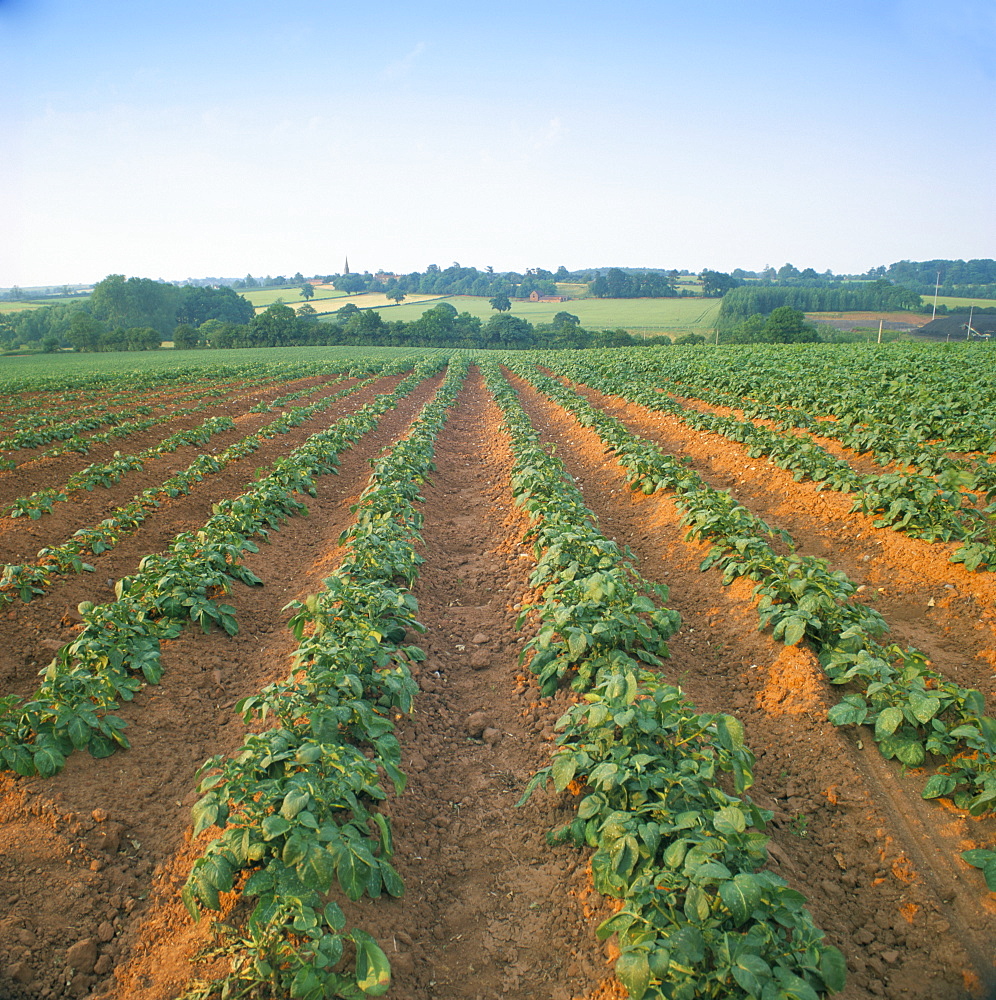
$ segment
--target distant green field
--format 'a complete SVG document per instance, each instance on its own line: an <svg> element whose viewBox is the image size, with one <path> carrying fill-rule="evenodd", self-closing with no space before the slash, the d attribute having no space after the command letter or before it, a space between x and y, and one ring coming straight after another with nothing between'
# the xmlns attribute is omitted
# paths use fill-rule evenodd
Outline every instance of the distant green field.
<svg viewBox="0 0 996 1000"><path fill-rule="evenodd" d="M938 296L937 301L937 306L944 305L950 310L955 309L967 309L974 305L975 307L980 308L996 307L996 300L990 299ZM932 296L922 296L923 305L932 306L934 301Z"/></svg>
<svg viewBox="0 0 996 1000"><path fill-rule="evenodd" d="M659 333L678 334L712 330L719 310L720 299L688 298L669 299L581 299L558 303L513 301L511 313L535 324L550 323L558 312L565 311L577 316L585 329L612 329L623 328L638 335ZM487 298L468 296L450 296L431 303L404 303L381 311L384 319L411 321L420 317L425 310L444 301L450 303L460 312L466 311L486 321L494 313Z"/></svg>
<svg viewBox="0 0 996 1000"><path fill-rule="evenodd" d="M29 311L59 303L65 303L73 300L68 298L48 298L41 300L0 301L0 314L7 314L25 311ZM74 299L80 299L84 297L78 296Z"/></svg>
<svg viewBox="0 0 996 1000"><path fill-rule="evenodd" d="M241 290L240 294L245 298L257 309L271 305L279 300L289 305L303 303L305 300L300 291L300 287L296 286L288 288L276 288ZM322 300L345 297L347 293L328 288L316 288L315 293L310 301L313 305Z"/></svg>
<svg viewBox="0 0 996 1000"><path fill-rule="evenodd" d="M322 360L344 358L389 358L412 353L408 349L392 347L328 347L258 348L219 350L205 350L90 353L63 352L25 356L0 356L0 394L9 384L32 380L52 379L62 383L68 378L91 376L94 372L119 376L125 381L137 373L232 366L248 370L254 366L275 364L285 360L296 364L302 360Z"/></svg>

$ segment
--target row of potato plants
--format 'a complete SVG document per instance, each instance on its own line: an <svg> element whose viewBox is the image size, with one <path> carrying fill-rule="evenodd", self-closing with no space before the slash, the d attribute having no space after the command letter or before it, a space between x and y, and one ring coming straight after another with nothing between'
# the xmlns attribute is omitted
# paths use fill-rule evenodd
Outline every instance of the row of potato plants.
<svg viewBox="0 0 996 1000"><path fill-rule="evenodd" d="M956 452L996 452L996 369L988 346L909 344L834 346L830 345L727 347L715 352L682 352L656 351L654 356L643 355L642 365L652 367L658 376L689 386L718 389L746 398L836 419L867 428L896 427L899 433L920 441L935 441Z"/></svg>
<svg viewBox="0 0 996 1000"><path fill-rule="evenodd" d="M63 421L47 426L28 428L14 433L0 440L0 451L12 451L30 449L55 441L63 441L78 436L81 431L94 430L104 426L120 424L137 415L148 416L154 410L149 404L109 413L106 408L94 415L67 422Z"/></svg>
<svg viewBox="0 0 996 1000"><path fill-rule="evenodd" d="M36 430L40 427L52 425L69 420L83 419L97 413L104 413L110 407L136 403L134 391L101 394L99 401L82 405L72 406L74 394L58 394L54 396L44 394L22 402L25 407L25 412L8 411L0 415L0 431L5 437L15 432Z"/></svg>
<svg viewBox="0 0 996 1000"><path fill-rule="evenodd" d="M26 371L8 367L0 371L0 393L14 398L38 393L62 400L102 400L120 390L127 383L130 397L144 391L159 392L171 386L180 386L179 391L202 391L206 385L212 390L227 383L236 388L256 384L283 384L298 379L347 375L354 377L371 374L376 367L397 356L397 350L349 348L313 351L306 349L289 354L254 354L246 360L242 351L237 361L221 361L203 356L188 364L164 354L135 357L133 367L121 368L113 356L99 355L73 358L70 364Z"/></svg>
<svg viewBox="0 0 996 1000"><path fill-rule="evenodd" d="M68 501L70 492L83 489L91 492L96 486L108 488L117 483L130 471L141 471L146 461L175 451L182 446L206 445L213 435L234 429L236 425L230 416L214 416L205 420L199 427L177 432L138 453L125 455L115 451L112 461L105 463L94 463L71 475L63 488L48 488L17 499L3 512L14 518L25 516L35 520L51 512L55 503ZM282 396L270 403L262 402L251 408L250 412L269 412L291 401L315 394L316 388L309 388ZM155 424L164 423L208 407L208 403L203 401L195 407L170 411L166 416L130 426L130 430L143 430ZM293 420L304 413L304 420L317 410L314 405L307 409L295 408L291 411Z"/></svg>
<svg viewBox="0 0 996 1000"><path fill-rule="evenodd" d="M86 454L90 447L170 419L180 413L197 412L209 406L206 400L222 398L234 390L240 392L303 377L348 375L360 377L374 373L380 363L359 357L314 363L260 363L128 372L129 393L125 396L109 395L116 392L121 384L121 374L102 373L80 374L62 381L53 377L42 382L48 392L59 386L78 386L79 378L97 387L82 394L85 399L100 398L100 406L77 408L78 412L62 412L39 419L38 406L24 425L0 440L0 452L34 448L52 441L63 442L60 446L44 451L43 455L50 457L70 451ZM122 402L133 403L137 394L160 391L169 383L196 387L187 393L200 401L199 405L132 425L122 426L131 415L149 415L163 404L148 403L109 415L108 408ZM30 379L9 379L1 388L15 398L36 388ZM109 433L84 436L82 432L109 424L113 425ZM66 392L60 394L59 405L81 393ZM16 462L2 457L0 468L13 468Z"/></svg>
<svg viewBox="0 0 996 1000"><path fill-rule="evenodd" d="M0 761L3 767L24 775L50 776L60 771L72 750L87 749L94 757L104 757L127 744L124 721L113 713L120 700L130 700L145 682L159 683L161 641L177 637L187 619L198 623L206 632L215 624L234 635L238 628L233 607L219 601L237 580L250 586L262 582L239 561L242 553L259 551L253 537L264 539L287 518L308 511L297 495L314 493L314 477L336 472L339 454L376 426L381 415L442 365L434 359L422 362L390 393L384 394L320 432L272 464L271 471L240 496L218 502L202 530L178 534L166 553L146 555L135 573L116 582L116 601L96 606L86 601L79 607L83 623L76 638L61 649L43 673L44 683L26 703L11 695L0 699Z"/></svg>
<svg viewBox="0 0 996 1000"><path fill-rule="evenodd" d="M675 392L707 403L741 409L745 418L743 430L734 419L708 414L704 422L694 416L694 412L675 404L674 412L700 429L713 430L746 444L751 457L766 456L800 480L805 476L817 482L825 482L834 490L860 493L852 510L877 515L875 526L895 526L923 539L963 542L951 557L953 562L963 562L970 571L996 564L996 465L982 458L954 457L942 442L926 442L907 430L888 425L869 426L860 422L860 414L849 413L833 420L818 419L806 411L748 399L714 388L690 389L674 382ZM837 441L859 453L871 452L879 465L898 464L897 470L873 476L860 475L845 461L833 457L810 436L791 433L799 428ZM748 430L754 420L771 421L774 431L764 427Z"/></svg>
<svg viewBox="0 0 996 1000"><path fill-rule="evenodd" d="M614 970L632 999L763 998L767 1000L811 1000L844 987L846 968L840 950L826 944L805 907L805 897L763 867L767 859L765 826L772 814L757 807L746 794L753 782L753 758L738 720L725 714L699 714L679 690L655 673L679 624L678 614L662 605L668 590L641 577L630 554L602 535L575 482L540 439L514 393L493 365L486 365L486 379L503 412L515 457L511 483L516 502L528 510L532 523L524 540L532 544L537 561L531 584L543 594L532 610L541 621L537 636L526 646L544 694L565 677L582 696L557 723L561 732L550 764L532 778L521 801L547 782L579 797L575 819L550 834L551 840L568 839L595 849L590 864L596 890L620 902L620 908L597 929L600 940L616 936L620 953Z"/></svg>
<svg viewBox="0 0 996 1000"><path fill-rule="evenodd" d="M107 444L114 440L125 438L161 424L166 424L179 417L198 413L215 407L219 401L236 393L243 397L247 390L258 389L273 385L275 381L272 377L260 377L235 386L228 386L225 382L209 384L171 398L169 407L161 402L148 406L148 410L162 409L167 411L163 415L150 417L140 421L126 421L112 426L105 432L86 434L75 434L36 454L32 459L50 458L72 453L86 455L96 445ZM176 405L189 397L197 401L194 405L181 407Z"/></svg>
<svg viewBox="0 0 996 1000"><path fill-rule="evenodd" d="M743 419L688 408L660 390L656 380L624 363L611 364L602 359L601 364L576 362L554 370L578 372L576 377L601 391L617 395L656 411L670 413L692 428L712 432L743 444L751 457L766 456L773 464L792 472L796 481L808 478L833 490L857 495L852 510L876 516L873 522L876 527L886 526L927 541L962 541L950 560L963 563L969 571L996 566L996 505L979 510L977 495L961 489L961 473L954 468L938 479L917 473L859 474L850 464L829 454L810 437L777 432Z"/></svg>
<svg viewBox="0 0 996 1000"><path fill-rule="evenodd" d="M49 488L15 499L4 512L12 518L26 516L34 520L51 512L55 503L69 501L68 494L79 490L93 491L97 487L109 488L119 482L129 472L142 470L146 461L161 455L173 452L183 446L206 445L213 435L234 429L236 425L233 419L227 416L215 416L207 419L197 427L174 433L157 444L134 454L124 454L116 450L109 462L91 464L69 476L63 488ZM173 413L166 420L175 419L178 413Z"/></svg>
<svg viewBox="0 0 996 1000"><path fill-rule="evenodd" d="M625 469L632 487L648 494L661 490L673 492L689 537L714 543L700 567L722 569L724 585L743 575L755 580L761 629L771 626L774 638L792 646L805 638L813 645L830 683L848 686L849 692L828 714L835 725L870 725L882 754L912 768L924 765L929 754L946 761L925 783L924 798L948 797L977 816L996 810L996 721L985 714L985 699L979 690L965 688L934 670L920 650L879 642L889 630L880 614L857 599L858 586L841 571L832 571L826 561L815 557L776 553L769 540L776 537L793 548L789 534L773 529L725 492L708 486L692 468L632 432L558 380L519 363L520 374L570 412L582 425L593 429Z"/></svg>
<svg viewBox="0 0 996 1000"><path fill-rule="evenodd" d="M721 388L687 386L673 381L675 394L717 405L740 409L749 419L770 421L779 431L803 429L819 436L832 439L861 454L871 453L878 464L885 466L891 463L914 469L926 475L954 477L956 472L960 480L959 484L971 490L986 489L996 485L996 466L979 457L968 458L957 455L943 442L925 440L916 429L905 425L869 424L863 421L864 413L851 411L832 418L817 416L801 408L776 404L741 396Z"/></svg>
<svg viewBox="0 0 996 1000"><path fill-rule="evenodd" d="M40 425L37 419L15 435L0 442L0 449L9 451L34 448L53 440L57 443L33 456L31 460L58 457L70 453L86 455L95 446L128 437L183 416L199 413L211 407L210 398L226 395L217 389L203 388L196 394L200 401L193 406L174 408L159 416L149 416L157 409L163 409L162 405L145 404L118 412L108 431L89 434L81 433L90 429L95 420L102 420L97 426L106 426L108 412L116 403L109 399L99 410L101 417L91 417L67 423L58 417L44 418ZM0 458L0 469L9 470L17 467L17 461L9 458ZM117 419L135 414L144 415L143 420ZM20 512L33 517L38 516L29 509ZM134 394L129 392L128 401L134 401Z"/></svg>
<svg viewBox="0 0 996 1000"><path fill-rule="evenodd" d="M230 464L255 452L265 441L288 431L335 404L338 400L359 390L373 382L372 377L320 400L308 407L296 407L282 413L271 422L234 443L219 454L200 453L185 469L175 473L158 486L148 488L117 508L97 525L78 529L71 538L60 544L42 548L35 563L5 564L0 575L0 608L19 598L26 603L46 592L57 574L91 572L95 568L83 559L88 554L98 555L115 547L124 536L136 530L165 499L186 495L207 475L217 474Z"/></svg>
<svg viewBox="0 0 996 1000"><path fill-rule="evenodd" d="M420 489L433 467L434 443L466 374L466 362L451 366L444 383L405 436L376 459L372 476L354 509L357 518L338 540L346 548L343 560L319 593L287 606L295 611L289 623L299 643L289 676L240 701L236 709L248 725L273 720L270 728L248 734L237 755L212 757L198 770L200 798L193 808L195 836L214 826L219 831L193 866L182 895L192 917L221 909L220 893L234 890L258 900L242 929L223 927L214 956L226 955L231 971L222 980L194 986L185 997L252 995L311 999L384 995L390 985L390 962L371 936L357 926L348 930L342 908L329 894L337 888L350 900L403 895L403 883L391 863L393 840L389 821L376 805L385 798L384 777L400 795L405 787L395 723L410 712L417 689L408 664L425 658L422 650L406 642L410 633L424 631L411 588L423 558L416 552L422 520Z"/></svg>

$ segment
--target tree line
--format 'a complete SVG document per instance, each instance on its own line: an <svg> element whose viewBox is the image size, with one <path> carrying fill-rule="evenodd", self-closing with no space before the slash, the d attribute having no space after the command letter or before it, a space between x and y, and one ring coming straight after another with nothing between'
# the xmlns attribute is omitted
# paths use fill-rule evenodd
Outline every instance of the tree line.
<svg viewBox="0 0 996 1000"><path fill-rule="evenodd" d="M89 299L67 302L7 315L0 327L0 342L8 345L42 343L52 349L63 344L80 351L146 350L158 348L163 339L170 339L178 325L200 326L210 320L240 324L249 322L254 314L252 305L230 287L177 286L144 278L110 275L95 286Z"/></svg>
<svg viewBox="0 0 996 1000"><path fill-rule="evenodd" d="M673 343L669 337L637 338L623 330L585 330L577 317L565 311L558 312L550 323L535 325L506 311L498 312L485 321L444 302L426 310L417 320L385 321L377 310L362 310L348 302L329 318L320 318L308 303L295 310L278 301L255 316L246 325L211 320L197 328L178 330L173 342L177 348L234 348L312 346L370 346L523 349L540 346L574 348L653 345ZM692 334L692 340L679 338L677 342L702 342L706 338Z"/></svg>
<svg viewBox="0 0 996 1000"><path fill-rule="evenodd" d="M996 260L990 259L955 260L945 259L917 262L905 260L891 264L885 271L885 276L890 280L922 295L933 295L936 289L942 295L985 298L996 298Z"/></svg>
<svg viewBox="0 0 996 1000"><path fill-rule="evenodd" d="M499 273L488 267L485 271L455 263L444 269L432 264L424 271L400 275L353 273L331 276L330 281L336 289L351 294L374 291L388 294L466 295L487 298L502 297L527 298L534 292L542 296L558 295L557 282L586 284L589 294L596 297L619 298L648 297L675 297L680 294L675 285L679 271L609 268L604 274L599 270L593 271L570 272L562 265L554 272L541 268L531 268L522 273L511 271Z"/></svg>
<svg viewBox="0 0 996 1000"><path fill-rule="evenodd" d="M920 306L920 295L906 288L895 285L884 277L870 282L822 287L746 285L732 289L723 297L717 324L722 331L743 322L756 313L766 316L782 306L805 312L882 311L912 310Z"/></svg>

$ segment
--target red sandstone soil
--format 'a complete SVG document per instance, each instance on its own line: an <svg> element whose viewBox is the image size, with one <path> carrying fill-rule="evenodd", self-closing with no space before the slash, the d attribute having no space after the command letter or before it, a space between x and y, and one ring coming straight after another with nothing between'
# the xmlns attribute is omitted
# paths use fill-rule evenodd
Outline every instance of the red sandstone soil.
<svg viewBox="0 0 996 1000"><path fill-rule="evenodd" d="M540 700L516 663L523 639L513 628L533 558L518 542L525 524L508 491L509 452L495 408L474 371L437 443L437 472L425 490L424 565L415 590L426 631L417 710L401 731L409 788L388 804L406 896L352 905L348 915L376 936L392 961L396 981L390 995L407 998L622 998L592 931L608 910L588 889L585 852L545 845L543 832L567 817L567 803L548 793L514 809L527 779L544 761L565 696ZM209 935L178 904L178 891L199 848L189 840L195 769L207 755L236 750L245 730L232 708L236 699L285 674L295 642L286 627L285 603L317 590L342 557L336 541L369 474L369 458L400 436L439 382L424 384L343 458L339 475L322 478L308 518L290 519L248 563L265 585L232 593L242 631L235 637L189 629L164 651L165 677L122 708L133 748L99 761L77 753L53 780L3 778L0 784L0 998L102 997L106 1000L165 1000L218 968L189 961ZM697 571L704 547L686 543L669 499L631 494L616 464L589 432L521 384L522 400L579 481L606 534L632 546L645 576L667 583L684 623L666 670L704 711L731 711L743 718L758 762L754 798L775 812L771 867L806 894L818 923L849 958L848 1000L880 996L948 1000L977 996L996 934L991 898L979 874L956 859L956 848L993 842L993 828L917 798L914 779L903 778L824 720L834 696L809 652L783 648L758 631L748 584L722 588L716 576ZM902 549L902 536L856 527L821 494L711 436L684 432L639 409L598 397L635 429L690 455L701 473L732 485L757 514L791 529L803 550L827 555L880 596L878 604L900 640L935 645L938 664L992 684L981 649L994 647L991 618L979 623L987 593L958 566L937 577L927 551ZM132 571L139 558L207 519L212 501L237 493L251 473L396 381L387 379L263 448L241 468L206 478L192 494L164 507L131 538L99 561L97 573L74 578L1 619L0 690L26 693L52 650L71 638L75 604L112 595L105 582ZM64 539L83 522L32 521L36 546ZM151 484L134 480L107 503L108 508ZM257 426L244 400L239 433ZM17 496L51 483L33 475Z"/></svg>

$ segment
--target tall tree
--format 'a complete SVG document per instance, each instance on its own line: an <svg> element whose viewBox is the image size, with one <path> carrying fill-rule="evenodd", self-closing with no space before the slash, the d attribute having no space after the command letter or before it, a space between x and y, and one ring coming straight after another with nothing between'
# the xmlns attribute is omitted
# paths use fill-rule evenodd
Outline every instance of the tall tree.
<svg viewBox="0 0 996 1000"><path fill-rule="evenodd" d="M702 282L703 292L704 297L721 297L733 288L742 283L729 274L705 269L699 275Z"/></svg>
<svg viewBox="0 0 996 1000"><path fill-rule="evenodd" d="M110 275L95 285L90 301L90 307L95 317L106 322L112 327L135 327L148 326L156 329L162 336L171 334L176 324L178 306L180 299L180 290L171 284L150 279L133 277L125 279L123 275Z"/></svg>

